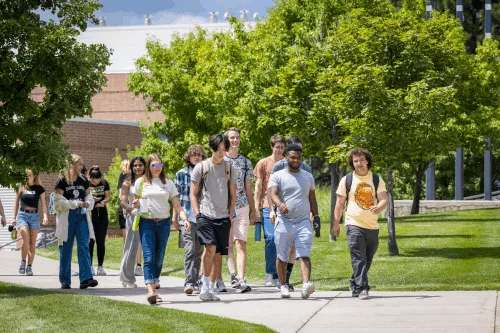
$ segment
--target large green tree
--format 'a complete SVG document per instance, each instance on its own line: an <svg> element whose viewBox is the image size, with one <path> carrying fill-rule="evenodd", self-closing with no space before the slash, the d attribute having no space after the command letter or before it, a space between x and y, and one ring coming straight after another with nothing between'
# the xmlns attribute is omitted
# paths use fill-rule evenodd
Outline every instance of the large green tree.
<svg viewBox="0 0 500 333"><path fill-rule="evenodd" d="M76 37L86 29L89 22L98 23L94 13L102 5L93 0L2 0L0 6L0 163L0 184L5 186L14 184L25 179L24 170L30 168L36 171L55 171L62 166L67 155L60 130L66 119L80 117L92 114L91 99L106 82L104 71L109 62L110 51L103 45L87 45L77 42ZM46 90L42 101L36 101L31 98L31 93L36 86ZM54 18L46 21L39 16L40 11L50 12Z"/></svg>

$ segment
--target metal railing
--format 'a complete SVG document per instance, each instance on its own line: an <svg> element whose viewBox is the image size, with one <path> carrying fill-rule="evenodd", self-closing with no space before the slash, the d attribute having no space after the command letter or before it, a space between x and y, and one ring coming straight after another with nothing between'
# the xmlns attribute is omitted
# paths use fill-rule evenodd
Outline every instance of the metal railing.
<svg viewBox="0 0 500 333"><path fill-rule="evenodd" d="M46 248L48 247L57 245L58 240L57 239L55 235L56 230L53 228L42 228L40 229L41 239L41 243L37 238L36 247L37 248ZM9 242L0 246L0 249L22 240L22 237L18 237L17 239L12 240ZM19 250L19 248L15 248L17 249L12 249L15 251Z"/></svg>
<svg viewBox="0 0 500 333"><path fill-rule="evenodd" d="M467 197L464 197L464 200L477 200L484 199L485 196L484 193L482 194L480 194ZM494 191L496 192L492 192L492 196L500 195L500 191Z"/></svg>

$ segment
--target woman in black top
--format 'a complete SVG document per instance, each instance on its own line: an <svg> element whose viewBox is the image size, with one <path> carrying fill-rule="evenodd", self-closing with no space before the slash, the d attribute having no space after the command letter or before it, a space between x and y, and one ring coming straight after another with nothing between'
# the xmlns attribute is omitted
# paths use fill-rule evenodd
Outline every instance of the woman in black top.
<svg viewBox="0 0 500 333"><path fill-rule="evenodd" d="M40 229L40 216L38 212L39 202L40 200L43 214L43 225L48 225L48 220L47 207L45 197L45 190L40 184L39 175L35 175L31 170L27 170L28 185L22 184L18 185L18 189L14 206L14 216L13 225L16 225L19 230L23 240L21 252L21 262L19 270L19 274L25 274L29 276L33 275L32 266L35 254L37 236ZM28 257L28 262L26 266L26 257Z"/></svg>
<svg viewBox="0 0 500 333"><path fill-rule="evenodd" d="M90 250L91 264L93 260L94 244L97 243L97 252L98 262L97 275L107 275L103 268L103 264L105 255L105 241L109 222L106 205L110 200L110 189L109 184L102 176L99 166L94 166L89 169L88 176L90 180L90 191L94 199L95 204L92 213L92 222L96 239L90 241L89 248ZM94 268L92 267L93 276L94 274Z"/></svg>

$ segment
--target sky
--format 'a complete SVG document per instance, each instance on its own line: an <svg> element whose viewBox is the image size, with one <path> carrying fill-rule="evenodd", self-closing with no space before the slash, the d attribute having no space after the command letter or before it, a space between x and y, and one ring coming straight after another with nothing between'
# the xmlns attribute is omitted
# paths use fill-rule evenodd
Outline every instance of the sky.
<svg viewBox="0 0 500 333"><path fill-rule="evenodd" d="M167 24L200 23L209 22L210 17L209 12L214 11L219 12L219 22L223 22L223 17L225 12L232 8L233 16L240 17L240 10L249 10L248 19L253 22L252 16L257 11L261 17L267 16L267 9L275 5L273 0L99 0L103 7L97 12L97 16L105 16L107 26L144 25L144 15L148 14L152 16L152 24Z"/></svg>

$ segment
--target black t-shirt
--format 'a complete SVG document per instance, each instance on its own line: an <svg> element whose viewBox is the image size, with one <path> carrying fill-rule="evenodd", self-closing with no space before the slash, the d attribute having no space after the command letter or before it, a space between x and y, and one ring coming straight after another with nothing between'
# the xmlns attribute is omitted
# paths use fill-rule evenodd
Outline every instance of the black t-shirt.
<svg viewBox="0 0 500 333"><path fill-rule="evenodd" d="M33 208L38 209L39 200L41 195L45 193L45 189L40 185L33 185L31 186L24 186L20 196L20 207L23 208L29 207Z"/></svg>
<svg viewBox="0 0 500 333"><path fill-rule="evenodd" d="M94 186L91 182L90 185L90 191L94 199L95 203L96 204L100 203L105 197L105 191L109 191L110 189L109 184L105 179L101 178L101 181L96 185ZM101 208L106 209L106 206ZM99 208L94 208L95 211Z"/></svg>
<svg viewBox="0 0 500 333"><path fill-rule="evenodd" d="M89 187L89 182L85 176L80 175L77 179L73 184L68 184L64 178L59 178L56 182L55 188L63 190L64 192L63 196L69 200L78 200L84 201L86 196L86 191Z"/></svg>

